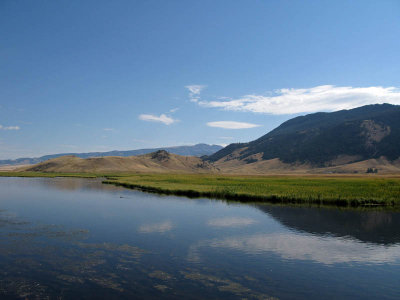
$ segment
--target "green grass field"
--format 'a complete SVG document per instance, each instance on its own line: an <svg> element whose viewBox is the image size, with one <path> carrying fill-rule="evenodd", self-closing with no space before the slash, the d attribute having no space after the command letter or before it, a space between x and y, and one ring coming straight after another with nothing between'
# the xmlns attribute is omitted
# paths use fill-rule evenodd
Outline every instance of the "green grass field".
<svg viewBox="0 0 400 300"><path fill-rule="evenodd" d="M0 176L49 177L56 177L60 176L93 178L98 177L105 177L104 183L113 184L144 191L193 197L207 197L248 202L255 202L259 201L281 203L298 203L349 206L371 205L400 206L400 177L366 176L362 177L294 176L232 176L228 175L168 174L75 174L40 173L31 172L27 173L0 172Z"/></svg>
<svg viewBox="0 0 400 300"><path fill-rule="evenodd" d="M382 205L395 206L400 205L400 178L368 177L334 177L262 176L233 176L211 175L189 175L155 174L110 177L104 182L151 192L199 197L210 197L243 201L258 201L290 203L307 203L349 206L368 205Z"/></svg>

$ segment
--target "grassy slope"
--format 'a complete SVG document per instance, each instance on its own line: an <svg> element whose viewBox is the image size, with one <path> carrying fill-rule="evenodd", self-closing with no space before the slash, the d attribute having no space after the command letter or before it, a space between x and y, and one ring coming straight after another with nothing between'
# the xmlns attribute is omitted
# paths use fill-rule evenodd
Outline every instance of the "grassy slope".
<svg viewBox="0 0 400 300"><path fill-rule="evenodd" d="M243 176L196 174L117 174L92 174L88 173L78 174L45 173L27 172L0 172L0 176L49 177L63 176L74 177L106 177L105 183L109 183L151 192L199 197L203 196L242 201L259 201L301 203L312 203L334 205L352 206L374 204L393 206L400 205L400 177L365 176L361 177L311 176Z"/></svg>

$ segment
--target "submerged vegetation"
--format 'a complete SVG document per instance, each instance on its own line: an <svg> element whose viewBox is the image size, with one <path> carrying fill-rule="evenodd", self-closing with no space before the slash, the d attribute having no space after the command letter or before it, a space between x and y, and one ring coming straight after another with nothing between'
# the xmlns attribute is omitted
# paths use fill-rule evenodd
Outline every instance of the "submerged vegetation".
<svg viewBox="0 0 400 300"><path fill-rule="evenodd" d="M193 197L207 197L247 202L297 203L326 205L349 206L400 206L400 177L362 176L357 177L343 176L245 176L198 174L127 174L63 173L13 172L0 172L0 176L37 177L75 177L94 178L98 177L105 178L103 183L116 185L148 192Z"/></svg>

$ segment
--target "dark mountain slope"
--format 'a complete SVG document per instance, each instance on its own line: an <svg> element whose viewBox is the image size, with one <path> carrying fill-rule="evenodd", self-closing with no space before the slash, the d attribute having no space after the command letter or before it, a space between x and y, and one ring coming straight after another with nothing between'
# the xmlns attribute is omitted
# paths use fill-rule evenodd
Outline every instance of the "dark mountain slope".
<svg viewBox="0 0 400 300"><path fill-rule="evenodd" d="M351 157L350 161L362 160L384 156L393 161L400 157L400 106L383 104L381 105L370 105L350 110L345 110L329 113L316 113L294 118L286 122L267 134L252 142L240 144L232 144L210 156L208 160L213 161L233 158L253 162L255 154L262 154L262 160L277 158L287 163L301 162L316 165L328 165L334 160L344 156Z"/></svg>

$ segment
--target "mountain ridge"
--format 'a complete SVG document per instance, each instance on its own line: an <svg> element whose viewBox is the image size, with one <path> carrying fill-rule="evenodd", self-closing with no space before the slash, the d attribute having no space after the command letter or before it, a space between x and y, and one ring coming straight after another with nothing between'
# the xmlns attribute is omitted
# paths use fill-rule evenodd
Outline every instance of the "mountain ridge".
<svg viewBox="0 0 400 300"><path fill-rule="evenodd" d="M158 150L158 151L142 155L125 157L116 156L81 158L71 155L54 158L31 166L18 168L17 171L53 173L110 173L114 172L155 173L214 173L220 171L212 165L195 156L183 156L170 153L164 150Z"/></svg>
<svg viewBox="0 0 400 300"><path fill-rule="evenodd" d="M334 160L342 160L346 157L348 163L384 157L392 162L400 157L400 106L385 104L377 104L364 106L349 110L343 110L330 113L315 113L290 119L263 136L253 141L246 143L231 144L206 158L209 162L219 162L233 160L243 161L251 163L279 158L282 162L290 164L298 163L305 164L310 164L315 167L326 167L334 165Z"/></svg>
<svg viewBox="0 0 400 300"><path fill-rule="evenodd" d="M19 169L19 171L56 172L140 172L156 173L161 172L205 173L248 174L360 174L365 173L400 174L400 106L384 104L382 105L369 105L349 110L345 110L329 113L317 113L296 117L285 122L270 132L251 142L231 144L211 155L199 157L178 155L162 150L142 155L126 157L115 156L82 158L70 156L52 159L35 165Z"/></svg>
<svg viewBox="0 0 400 300"><path fill-rule="evenodd" d="M80 158L102 157L115 156L127 157L128 156L136 156L154 152L161 150L165 150L173 154L192 156L196 156L200 157L205 155L209 155L223 148L222 146L218 145L211 145L203 143L200 143L195 145L176 146L170 147L148 148L133 150L126 150L122 151L116 150L104 152L71 153L64 153L48 155L43 156L35 158L22 158L16 159L0 160L0 165L22 165L35 164L51 159L64 156L73 155Z"/></svg>

